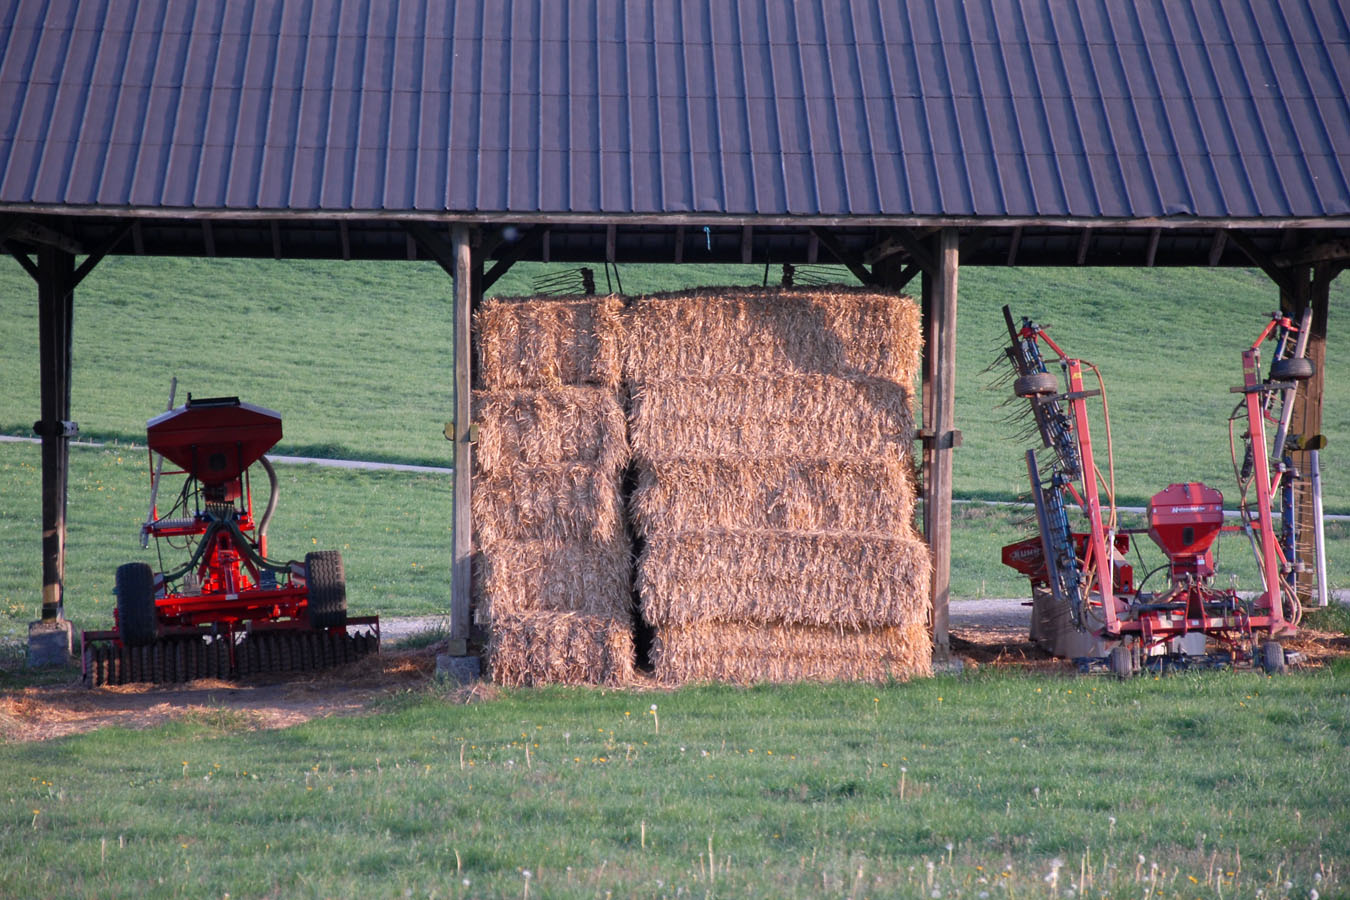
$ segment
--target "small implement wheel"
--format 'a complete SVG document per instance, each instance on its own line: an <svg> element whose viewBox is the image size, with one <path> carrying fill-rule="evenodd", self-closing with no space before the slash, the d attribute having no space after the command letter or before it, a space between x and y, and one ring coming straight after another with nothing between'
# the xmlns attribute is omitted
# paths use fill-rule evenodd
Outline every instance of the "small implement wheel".
<svg viewBox="0 0 1350 900"><path fill-rule="evenodd" d="M1059 380L1053 373L1041 372L1021 376L1015 380L1013 387L1015 395L1022 398L1056 394L1059 390Z"/></svg>
<svg viewBox="0 0 1350 900"><path fill-rule="evenodd" d="M1271 380L1278 381L1302 381L1312 378L1315 373L1315 363L1309 358L1291 358L1275 361L1271 367Z"/></svg>
<svg viewBox="0 0 1350 900"><path fill-rule="evenodd" d="M149 564L135 562L122 565L116 570L115 587L119 628L122 640L129 645L138 646L153 643L157 636L157 620L154 593L154 576Z"/></svg>
<svg viewBox="0 0 1350 900"><path fill-rule="evenodd" d="M1131 650L1123 645L1119 645L1111 650L1109 658L1110 672L1122 680L1130 677L1133 673L1133 664Z"/></svg>
<svg viewBox="0 0 1350 900"><path fill-rule="evenodd" d="M1272 675L1285 673L1287 669L1285 653L1283 647L1279 642L1271 640L1263 643L1262 648L1262 667L1266 673Z"/></svg>
<svg viewBox="0 0 1350 900"><path fill-rule="evenodd" d="M345 626L347 619L347 608L344 566L339 552L329 550L308 553L305 558L308 592L308 610L311 623L316 630L326 630L330 628Z"/></svg>

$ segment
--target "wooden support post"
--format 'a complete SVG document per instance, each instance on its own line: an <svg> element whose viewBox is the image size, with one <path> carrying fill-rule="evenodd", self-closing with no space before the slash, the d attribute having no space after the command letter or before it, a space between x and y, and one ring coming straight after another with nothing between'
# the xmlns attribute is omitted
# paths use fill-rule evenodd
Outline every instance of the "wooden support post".
<svg viewBox="0 0 1350 900"><path fill-rule="evenodd" d="M452 654L465 655L471 628L472 560L472 471L471 382L472 351L471 344L471 315L476 303L475 292L479 285L471 240L472 234L469 225L456 224L452 231L453 271L454 361L455 405L453 439L454 447L452 594L451 603L451 634Z"/></svg>
<svg viewBox="0 0 1350 900"><path fill-rule="evenodd" d="M1289 435L1305 438L1322 433L1322 415L1328 310L1330 286L1340 268L1325 263L1293 266L1290 290L1281 290L1281 309L1295 316L1296 322L1306 306L1312 307L1311 327L1305 354L1315 365L1314 376L1302 384L1296 394ZM1295 493L1295 519L1297 532L1301 537L1314 535L1313 507L1311 496L1305 493ZM1301 575L1296 578L1297 595L1305 603L1312 599L1313 575ZM1291 454L1295 468L1305 476L1310 472L1311 461L1308 451L1299 451ZM1312 570L1313 560L1310 556L1301 560Z"/></svg>
<svg viewBox="0 0 1350 900"><path fill-rule="evenodd" d="M923 369L923 392L924 430L928 434L924 454L924 516L925 534L932 556L932 621L935 662L941 665L949 659L950 647L948 628L951 546L952 452L959 442L955 428L954 408L955 388L955 348L959 252L958 233L955 228L943 228L936 238L936 269L924 273L925 355Z"/></svg>
<svg viewBox="0 0 1350 900"><path fill-rule="evenodd" d="M68 425L71 406L72 338L74 256L56 247L43 246L38 253L40 403L41 418L34 426L41 439L42 483L42 620L53 621L63 618L63 602L69 448Z"/></svg>

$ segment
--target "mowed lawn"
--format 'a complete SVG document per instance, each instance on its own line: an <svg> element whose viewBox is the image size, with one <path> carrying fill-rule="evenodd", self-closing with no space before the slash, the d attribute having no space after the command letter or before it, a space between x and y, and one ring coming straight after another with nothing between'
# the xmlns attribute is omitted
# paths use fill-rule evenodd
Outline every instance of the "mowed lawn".
<svg viewBox="0 0 1350 900"><path fill-rule="evenodd" d="M490 692L476 702L433 688L391 697L375 715L317 720L282 731L255 731L247 714L212 708L146 732L116 728L40 744L0 744L0 896L122 897L965 897L1339 897L1349 892L1350 805L1343 787L1350 776L1350 671L1343 663L1331 671L1272 678L1250 673L1215 673L1130 681L979 673L884 686L696 687L668 693L554 689Z"/></svg>

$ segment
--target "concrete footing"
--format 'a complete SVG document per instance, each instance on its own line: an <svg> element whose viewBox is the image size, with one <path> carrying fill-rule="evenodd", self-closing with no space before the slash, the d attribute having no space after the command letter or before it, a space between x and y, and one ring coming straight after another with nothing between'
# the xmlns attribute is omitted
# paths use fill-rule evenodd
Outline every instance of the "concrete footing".
<svg viewBox="0 0 1350 900"><path fill-rule="evenodd" d="M481 658L477 656L456 656L448 654L441 654L436 657L436 677L450 680L460 684L469 684L480 679L482 674L481 663Z"/></svg>
<svg viewBox="0 0 1350 900"><path fill-rule="evenodd" d="M40 620L30 623L29 628L27 655L27 663L29 667L63 666L69 664L71 658L73 645L73 629L70 621L63 619Z"/></svg>

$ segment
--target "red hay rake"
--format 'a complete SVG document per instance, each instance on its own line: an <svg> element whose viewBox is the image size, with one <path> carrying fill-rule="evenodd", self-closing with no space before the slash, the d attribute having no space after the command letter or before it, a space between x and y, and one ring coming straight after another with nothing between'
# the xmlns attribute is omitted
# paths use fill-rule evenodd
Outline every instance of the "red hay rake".
<svg viewBox="0 0 1350 900"><path fill-rule="evenodd" d="M1284 508L1284 544L1272 518L1273 499L1283 493L1292 497L1288 428L1298 382L1313 376L1313 363L1304 357L1308 319L1299 326L1278 313L1242 355L1243 384L1231 390L1243 396L1230 419L1230 442L1241 495L1241 525L1225 525L1222 493L1199 482L1175 483L1152 496L1147 507L1147 529L1120 528L1117 521L1109 416L1101 375L1090 363L1071 357L1030 318L1016 324L1007 306L1003 309L1011 343L1006 352L1015 369L1014 394L1026 400L1049 459L1044 466L1033 448L1025 454L1039 536L1004 547L1003 562L1030 577L1034 592L1065 612L1074 629L1092 635L1101 654L1076 659L1084 672L1103 667L1122 677L1141 670L1200 665L1262 665L1268 672L1283 671L1287 661L1280 639L1295 634L1300 611L1293 580L1301 569L1289 533L1292 510ZM1214 587L1214 542L1223 531L1247 533L1261 574L1262 591L1253 597ZM1167 557L1167 585L1149 592L1134 583L1132 567L1124 561L1131 535L1146 533ZM1089 425L1088 400L1101 397L1110 476L1102 478ZM1276 340L1269 375L1261 377L1260 348L1272 336ZM1087 529L1071 527L1070 512L1076 506ZM1267 421L1278 423L1272 449L1268 453ZM1303 448L1321 448L1321 438L1302 441ZM1202 634L1204 651L1184 638ZM1095 374L1096 388L1085 385L1085 369ZM1048 370L1046 358L1060 367L1061 376ZM1107 487L1107 503L1102 503L1103 482ZM1254 488L1254 508L1247 495Z"/></svg>

